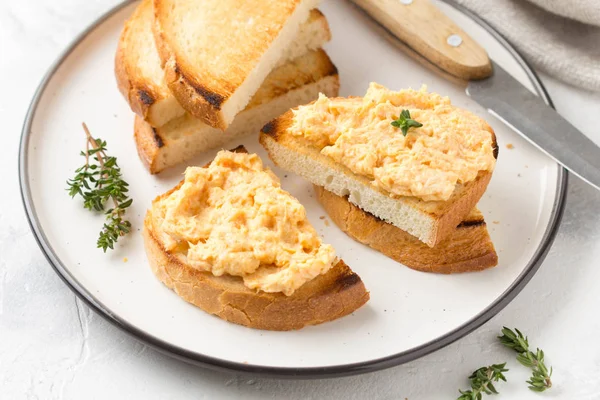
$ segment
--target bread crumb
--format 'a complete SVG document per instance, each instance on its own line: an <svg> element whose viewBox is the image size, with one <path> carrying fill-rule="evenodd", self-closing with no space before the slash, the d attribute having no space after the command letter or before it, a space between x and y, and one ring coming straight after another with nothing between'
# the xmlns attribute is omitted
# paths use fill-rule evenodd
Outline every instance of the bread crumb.
<svg viewBox="0 0 600 400"><path fill-rule="evenodd" d="M324 216L320 216L319 219L323 220L327 217Z"/></svg>
<svg viewBox="0 0 600 400"><path fill-rule="evenodd" d="M519 173L516 175L519 177L521 177L521 174Z"/></svg>
<svg viewBox="0 0 600 400"><path fill-rule="evenodd" d="M494 223L492 224L499 224L500 222L496 220L492 222Z"/></svg>
<svg viewBox="0 0 600 400"><path fill-rule="evenodd" d="M507 149L514 149L514 145L512 143L508 143L506 146Z"/></svg>
<svg viewBox="0 0 600 400"><path fill-rule="evenodd" d="M126 257L124 257L123 260L124 263L128 262L128 258Z"/></svg>
<svg viewBox="0 0 600 400"><path fill-rule="evenodd" d="M326 218L324 221L326 227L329 227L330 225L328 220Z"/></svg>

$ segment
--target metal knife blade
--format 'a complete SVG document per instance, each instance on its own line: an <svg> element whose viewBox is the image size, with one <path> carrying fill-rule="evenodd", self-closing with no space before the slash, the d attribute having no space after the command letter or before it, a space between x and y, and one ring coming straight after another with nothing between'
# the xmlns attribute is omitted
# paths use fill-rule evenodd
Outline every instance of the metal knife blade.
<svg viewBox="0 0 600 400"><path fill-rule="evenodd" d="M467 86L466 93L495 116L568 170L593 186L600 190L600 148L538 97L532 93L492 60L493 74L486 79L469 81Z"/></svg>

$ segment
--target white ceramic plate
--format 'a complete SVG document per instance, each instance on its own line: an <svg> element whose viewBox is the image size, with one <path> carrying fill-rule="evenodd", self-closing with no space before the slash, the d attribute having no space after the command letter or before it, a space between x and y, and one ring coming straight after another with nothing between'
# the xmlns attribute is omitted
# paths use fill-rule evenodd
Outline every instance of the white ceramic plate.
<svg viewBox="0 0 600 400"><path fill-rule="evenodd" d="M20 158L20 173L24 203L36 237L54 268L70 287L97 312L146 343L186 360L213 367L283 376L333 376L369 371L395 365L424 355L462 337L489 319L510 301L536 271L550 245L561 216L567 173L468 98L461 87L448 83L408 58L378 34L369 20L346 1L328 1L321 6L331 25L334 40L325 47L340 70L341 95L362 95L372 80L396 89L426 85L432 90L451 97L455 104L471 110L490 121L498 137L501 154L491 183L480 204L499 255L499 266L483 272L449 276L422 273L411 270L346 237L333 223L328 226L319 217L326 214L312 196L311 184L275 168L284 186L305 205L312 224L360 276L371 293L371 301L353 314L333 322L292 332L273 332L254 330L228 323L187 304L157 280L148 267L140 232L144 212L154 197L177 184L185 167L172 169L159 176L150 176L139 161L132 138L133 116L117 89L113 72L113 57L123 23L136 4L125 4L111 11L78 38L48 73L34 99L24 127ZM128 214L134 227L133 234L121 240L115 251L104 254L94 245L104 217L84 210L79 200L72 200L65 190L65 181L83 161L79 154L85 142L80 123L85 120L94 135L107 140L109 153L117 156L135 202ZM529 88L546 97L541 85L519 56L491 29L448 3L439 6L487 49L492 58ZM224 146L230 148L243 144L271 165L255 136ZM214 157L213 151L191 162L200 166ZM512 143L515 149L507 150L507 143Z"/></svg>

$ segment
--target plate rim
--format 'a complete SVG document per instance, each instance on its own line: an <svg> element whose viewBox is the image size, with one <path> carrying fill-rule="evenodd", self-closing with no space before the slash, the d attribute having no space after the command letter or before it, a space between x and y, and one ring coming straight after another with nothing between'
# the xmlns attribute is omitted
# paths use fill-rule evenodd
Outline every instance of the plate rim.
<svg viewBox="0 0 600 400"><path fill-rule="evenodd" d="M116 315L74 278L53 250L41 226L32 200L28 176L28 157L27 150L31 133L31 128L38 106L47 86L56 72L74 49L100 25L127 6L139 0L125 0L111 8L96 19L72 40L51 65L43 77L34 94L26 114L20 137L18 164L19 183L22 202L30 228L39 247L53 269L61 279L78 298L103 318L135 339L163 353L185 362L217 370L278 378L315 379L348 376L381 370L415 360L440 349L467 335L484 324L511 302L533 277L543 262L555 238L563 215L568 184L568 172L557 163L557 188L549 222L539 245L525 268L506 290L487 307L460 326L426 343L389 356L361 362L321 367L277 367L239 363L205 355L179 347L156 337L138 328ZM467 16L487 31L505 48L524 70L537 93L550 107L554 108L552 101L539 77L529 64L521 55L500 33L479 17L452 0L441 0Z"/></svg>

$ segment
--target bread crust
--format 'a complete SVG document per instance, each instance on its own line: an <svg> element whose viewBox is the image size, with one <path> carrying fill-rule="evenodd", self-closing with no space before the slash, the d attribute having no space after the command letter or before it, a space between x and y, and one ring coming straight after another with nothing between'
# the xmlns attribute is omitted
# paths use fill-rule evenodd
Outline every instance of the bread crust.
<svg viewBox="0 0 600 400"><path fill-rule="evenodd" d="M143 237L148 260L152 270L159 280L176 293L184 300L227 321L257 329L282 331L299 329L309 325L314 325L340 318L353 312L369 300L369 294L359 276L352 271L341 259L327 272L305 283L290 296L279 293L268 293L250 289L243 284L242 278L226 275L218 277L208 272L200 271L192 267L186 262L184 254L167 250L161 241L153 219L152 208L147 212L144 222ZM174 188L153 200L155 202L165 198L180 187L183 181ZM241 145L232 151L247 152Z"/></svg>
<svg viewBox="0 0 600 400"><path fill-rule="evenodd" d="M225 121L225 116L221 110L221 106L229 94L224 90L219 92L206 86L199 84L194 84L185 74L174 58L167 61L164 67L165 71L165 79L169 88L178 101L187 112L202 120L209 125L222 130L226 129L228 125Z"/></svg>
<svg viewBox="0 0 600 400"><path fill-rule="evenodd" d="M448 237L460 223L476 205L486 189L491 179L492 172L480 171L475 180L459 186L448 201L425 201L419 198L406 196L395 199L398 204L407 207L429 227L427 234L419 238L430 247L434 247ZM372 191L379 194L381 198L389 199L389 194L382 189L371 185L369 180L365 177L354 174L351 170L322 154L299 137L294 137L286 131L293 121L293 109L265 125L261 131L259 141L267 151L274 163L285 169L290 168L280 164L287 158L280 153L284 150L295 153L305 161L311 160L317 163L341 176L344 176L364 187L368 187ZM494 155L497 159L498 149L495 135L492 130ZM326 182L317 182L306 177L314 184L330 189ZM355 202L351 194L348 201ZM304 162L298 161L297 167Z"/></svg>
<svg viewBox="0 0 600 400"><path fill-rule="evenodd" d="M128 56L128 52L132 51L129 46L136 29L145 13L152 12L148 7L152 7L151 0L144 0L138 6L130 18L126 21L118 43L117 51L115 57L115 75L119 90L122 94L129 104L133 112L145 118L151 105L154 104L158 97L158 93L147 85L145 80L137 71L137 66L132 63Z"/></svg>
<svg viewBox="0 0 600 400"><path fill-rule="evenodd" d="M138 155L141 161L151 174L159 173L158 164L159 160L158 159L160 150L164 145L164 143L156 128L154 128L137 115L134 117L134 139Z"/></svg>
<svg viewBox="0 0 600 400"><path fill-rule="evenodd" d="M314 189L318 200L334 223L343 231L358 242L365 244L408 267L419 271L446 274L467 272L483 270L497 265L498 259L494 246L491 240L482 214L475 209L450 233L446 239L432 248L426 245L413 236L398 228L381 220L357 207L344 198L336 195L315 184Z"/></svg>

